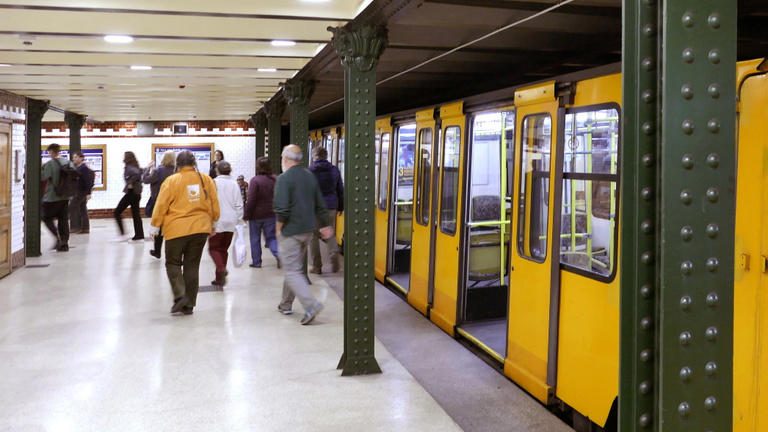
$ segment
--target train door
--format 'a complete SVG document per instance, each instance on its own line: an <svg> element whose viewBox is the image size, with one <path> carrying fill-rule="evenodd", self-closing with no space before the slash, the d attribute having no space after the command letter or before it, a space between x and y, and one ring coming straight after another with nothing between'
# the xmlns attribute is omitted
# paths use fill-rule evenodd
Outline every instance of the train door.
<svg viewBox="0 0 768 432"><path fill-rule="evenodd" d="M11 243L12 233L11 226L12 222L11 183L12 170L11 169L11 149L12 145L11 134L11 124L3 121L0 125L0 278L8 275L11 271L12 266L11 253Z"/></svg>
<svg viewBox="0 0 768 432"><path fill-rule="evenodd" d="M390 208L389 203L389 195L391 156L392 126L390 117L377 120L376 125L376 190L375 233L375 278L383 283L387 274L388 232Z"/></svg>
<svg viewBox="0 0 768 432"><path fill-rule="evenodd" d="M410 288L407 298L409 303L423 314L427 314L430 298L432 253L433 238L436 227L434 222L435 216L433 209L434 204L433 196L436 183L436 171L431 168L436 166L437 155L435 142L436 130L435 111L433 107L416 113L416 145L414 175L414 209L412 221L412 238L411 273Z"/></svg>
<svg viewBox="0 0 768 432"><path fill-rule="evenodd" d="M737 179L735 267L734 360L734 432L768 431L768 224L765 219L768 212L768 143L765 138L768 133L768 73L747 78L741 86L738 134L738 170Z"/></svg>
<svg viewBox="0 0 768 432"><path fill-rule="evenodd" d="M343 184L346 185L345 178L345 141L344 128L339 128L338 143L337 147L338 151L337 167L340 172ZM343 212L337 212L336 221L336 239L338 245L343 246L344 232L344 216Z"/></svg>
<svg viewBox="0 0 768 432"><path fill-rule="evenodd" d="M413 185L414 154L416 125L411 123L397 126L395 130L394 166L392 182L392 191L391 195L392 205L389 213L390 221L389 225L390 229L388 253L388 270L386 280L404 294L408 294L410 279L411 251L412 239Z"/></svg>
<svg viewBox="0 0 768 432"><path fill-rule="evenodd" d="M504 367L505 373L545 404L549 401L550 388L547 384L548 356L550 349L550 294L552 286L553 265L552 242L549 232L553 222L555 158L554 143L557 132L559 104L555 92L555 82L551 82L519 90L515 94L517 151L515 155L515 178L512 228L511 265L514 270L510 274L507 356Z"/></svg>
<svg viewBox="0 0 768 432"><path fill-rule="evenodd" d="M456 325L460 262L460 242L463 230L463 203L460 198L463 194L462 175L465 171L464 162L466 127L466 118L463 112L463 101L442 106L440 110L441 127L440 142L441 146L438 159L437 170L439 191L435 202L436 226L432 243L433 257L432 270L433 278L429 301L431 305L429 314L431 321L453 336Z"/></svg>
<svg viewBox="0 0 768 432"><path fill-rule="evenodd" d="M466 183L468 192L465 196L466 215L462 279L460 301L460 324L456 332L471 340L487 353L502 363L506 356L508 297L509 277L508 272L509 214L512 205L508 200L508 152L513 152L515 120L514 112L509 110L479 114L471 118L468 150L469 170Z"/></svg>

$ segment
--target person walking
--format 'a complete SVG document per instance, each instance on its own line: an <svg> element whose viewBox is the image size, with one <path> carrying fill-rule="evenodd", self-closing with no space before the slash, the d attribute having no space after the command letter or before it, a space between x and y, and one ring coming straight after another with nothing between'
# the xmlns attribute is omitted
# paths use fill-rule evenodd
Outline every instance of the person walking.
<svg viewBox="0 0 768 432"><path fill-rule="evenodd" d="M250 181L248 192L248 197L245 203L244 219L248 221L249 226L251 255L252 259L251 267L259 269L262 265L262 257L261 240L263 232L266 247L271 251L277 262L277 267L282 268L278 253L278 244L275 229L276 225L275 214L273 210L273 202L276 179L272 172L268 157L259 157L256 163L256 174Z"/></svg>
<svg viewBox="0 0 768 432"><path fill-rule="evenodd" d="M138 241L144 241L144 236L143 225L140 212L140 204L142 188L141 175L142 177L142 171L134 153L130 151L124 152L124 174L125 186L123 190L124 195L118 204L114 212L114 216L117 224L120 235L117 241L125 241L129 240ZM122 219L122 212L130 206L131 210L134 228L134 235L131 239L126 235Z"/></svg>
<svg viewBox="0 0 768 432"><path fill-rule="evenodd" d="M79 174L77 192L70 202L70 233L84 234L88 234L90 226L87 206L87 202L90 200L95 179L95 172L89 168L82 152L79 151L73 154L73 161L77 171Z"/></svg>
<svg viewBox="0 0 768 432"><path fill-rule="evenodd" d="M292 306L295 296L299 299L305 312L300 324L306 325L312 322L324 307L312 294L305 272L304 265L310 240L319 223L321 237L326 240L334 234L328 219L328 211L316 179L312 172L300 166L303 155L300 146L292 144L285 147L282 152L282 173L277 179L275 187L274 209L277 219L276 230L279 241L280 255L285 271L282 300L277 309L284 314L292 314Z"/></svg>
<svg viewBox="0 0 768 432"><path fill-rule="evenodd" d="M175 173L175 160L176 156L174 152L171 150L164 152L159 168L153 160L145 169L142 175L142 183L150 185L150 197L146 205L145 210L146 216L151 218L160 188L165 179ZM154 244L153 249L149 251L150 255L160 260L163 241L162 231L154 237Z"/></svg>
<svg viewBox="0 0 768 432"><path fill-rule="evenodd" d="M46 182L42 203L42 219L46 227L57 240L53 249L59 252L67 252L69 249L68 242L70 233L69 230L69 198L56 194L56 186L59 182L60 177L63 166L71 165L70 161L64 158L59 158L61 148L59 144L55 144L48 145L47 150L50 160L43 165L41 171L41 180Z"/></svg>
<svg viewBox="0 0 768 432"><path fill-rule="evenodd" d="M211 163L209 172L209 176L213 179L215 179L216 178L218 174L217 169L217 165L219 162L224 160L224 155L222 151L217 149L214 153L214 159Z"/></svg>
<svg viewBox="0 0 768 432"><path fill-rule="evenodd" d="M313 151L313 162L309 168L315 176L323 196L329 215L329 221L332 228L336 231L336 224L337 214L342 215L344 208L344 192L343 183L339 169L327 160L328 154L326 149L322 147L316 147ZM320 234L316 230L310 244L310 252L313 266L310 270L311 273L322 274L322 257L320 249ZM332 273L339 272L339 248L335 237L324 240L329 255Z"/></svg>
<svg viewBox="0 0 768 432"><path fill-rule="evenodd" d="M177 173L170 176L162 184L153 211L150 229L150 234L155 237L162 231L165 238L166 271L174 297L171 313L175 314L182 313L188 315L193 313L199 288L199 267L205 243L213 231L213 225L219 219L220 211L216 186L210 177L197 171L197 164L194 154L186 150L179 153L176 159Z"/></svg>
<svg viewBox="0 0 768 432"><path fill-rule="evenodd" d="M245 180L243 175L239 175L237 178L237 183L240 189L244 205L246 204L247 200L248 183Z"/></svg>
<svg viewBox="0 0 768 432"><path fill-rule="evenodd" d="M209 239L209 253L216 266L215 278L211 285L222 287L226 285L228 253L237 224L241 222L243 217L243 202L239 187L230 174L232 169L230 163L225 161L220 161L217 165L218 176L214 180L216 186L220 210L220 216L214 227L215 234Z"/></svg>

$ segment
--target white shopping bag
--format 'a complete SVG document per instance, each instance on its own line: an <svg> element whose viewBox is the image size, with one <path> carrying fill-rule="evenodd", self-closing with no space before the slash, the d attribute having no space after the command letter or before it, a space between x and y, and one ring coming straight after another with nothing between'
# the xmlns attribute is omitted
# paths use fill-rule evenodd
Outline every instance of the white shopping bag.
<svg viewBox="0 0 768 432"><path fill-rule="evenodd" d="M233 244L234 253L232 254L235 267L241 267L246 260L247 255L247 251L245 235L244 230L244 225L238 224L235 230L235 236Z"/></svg>

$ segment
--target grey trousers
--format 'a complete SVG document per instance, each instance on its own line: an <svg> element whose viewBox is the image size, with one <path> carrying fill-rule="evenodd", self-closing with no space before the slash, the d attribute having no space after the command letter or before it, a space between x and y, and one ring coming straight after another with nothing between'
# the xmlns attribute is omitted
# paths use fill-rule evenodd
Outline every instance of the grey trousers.
<svg viewBox="0 0 768 432"><path fill-rule="evenodd" d="M282 299L280 305L281 309L291 309L295 297L298 299L306 313L312 313L321 305L311 292L304 266L308 246L313 234L311 233L304 233L291 236L278 236L279 244L278 248L281 262L284 273L284 279Z"/></svg>
<svg viewBox="0 0 768 432"><path fill-rule="evenodd" d="M327 245L328 253L333 272L338 271L339 265L339 247L335 237L337 212L336 210L328 210L328 212L330 223L334 230L334 236L327 240L322 240L320 237L319 231L315 231L311 240L310 247L310 253L313 267L319 270L322 266L322 257L320 247L320 241L323 241Z"/></svg>

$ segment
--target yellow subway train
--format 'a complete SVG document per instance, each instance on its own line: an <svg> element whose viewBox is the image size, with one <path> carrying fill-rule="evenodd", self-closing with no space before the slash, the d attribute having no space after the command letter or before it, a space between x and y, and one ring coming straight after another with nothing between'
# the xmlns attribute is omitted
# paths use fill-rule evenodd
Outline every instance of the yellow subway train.
<svg viewBox="0 0 768 432"><path fill-rule="evenodd" d="M613 66L416 110L379 117L376 124L376 206L375 277L401 293L407 302L450 335L466 339L498 362L504 374L546 405L569 408L577 429L616 429L619 380L619 299L620 263L619 176L622 114L621 73ZM735 267L734 432L768 431L768 298L768 224L762 224L768 200L768 60L738 63L738 152ZM343 173L344 138L341 126L311 132L312 145L324 145ZM343 221L338 220L338 240L343 240Z"/></svg>

